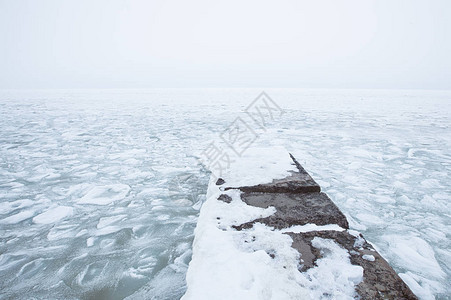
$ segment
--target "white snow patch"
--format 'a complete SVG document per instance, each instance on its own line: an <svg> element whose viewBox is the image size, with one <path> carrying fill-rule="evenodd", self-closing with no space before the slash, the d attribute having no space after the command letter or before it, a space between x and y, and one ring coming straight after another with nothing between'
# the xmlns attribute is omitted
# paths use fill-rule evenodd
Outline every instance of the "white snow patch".
<svg viewBox="0 0 451 300"><path fill-rule="evenodd" d="M280 232L284 232L283 233L287 232L298 233L302 233L314 231L324 231L328 230L339 231L344 231L345 229L336 224L318 225L311 223L303 225L295 225L288 228L281 229Z"/></svg>
<svg viewBox="0 0 451 300"><path fill-rule="evenodd" d="M225 180L225 186L231 187L250 186L261 184L270 183L275 179L282 179L293 174L289 171L298 171L287 150L283 147L262 148L254 147L246 150L243 155L231 163L229 168L225 169L222 174L214 174L218 177L220 177Z"/></svg>
<svg viewBox="0 0 451 300"><path fill-rule="evenodd" d="M204 226L198 223L193 250L193 257L188 269L187 278L188 289L182 299L186 300L191 299L275 299L302 299L309 298L308 290L300 285L300 274L296 267L300 255L291 247L291 238L287 235L276 233L260 228L253 231L257 239L270 235L273 243L278 245L280 255L282 260L287 262L285 266L274 260L263 250L249 252L238 248L240 233L236 231L224 231L214 226Z"/></svg>
<svg viewBox="0 0 451 300"><path fill-rule="evenodd" d="M211 201L206 201L203 205L201 211L201 218L205 207L206 212L208 209L208 218L212 221L217 222L220 216L220 223L219 228L226 228L234 225L238 225L260 218L264 218L273 214L277 211L274 207L262 208L247 205L246 203L241 200L240 196L241 192L238 190L228 190L225 194L229 195L232 199L231 203L227 203L217 200L218 193L213 196ZM232 212L234 213L227 213Z"/></svg>
<svg viewBox="0 0 451 300"><path fill-rule="evenodd" d="M375 262L375 257L372 255L371 255L366 254L362 256L363 259L369 261L373 262L374 260Z"/></svg>
<svg viewBox="0 0 451 300"><path fill-rule="evenodd" d="M308 270L305 275L310 291L311 299L324 299L325 294L329 295L326 299L354 299L356 295L355 286L359 284L363 279L363 267L351 264L348 251L332 240L315 237L312 241L312 246L320 249L324 257L316 261L317 266Z"/></svg>

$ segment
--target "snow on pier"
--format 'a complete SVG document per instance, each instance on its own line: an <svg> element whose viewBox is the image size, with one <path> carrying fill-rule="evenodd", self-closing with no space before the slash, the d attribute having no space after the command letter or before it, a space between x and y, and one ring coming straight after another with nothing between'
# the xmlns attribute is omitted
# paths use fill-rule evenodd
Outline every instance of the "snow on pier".
<svg viewBox="0 0 451 300"><path fill-rule="evenodd" d="M417 299L411 291L385 260L359 232L350 230L347 219L327 195L321 192L319 186L293 157L284 148L256 149L250 149L218 178L212 177L209 184L206 201L202 207L195 232L193 256L187 275L188 290L182 299L353 299L357 297L364 299Z"/></svg>

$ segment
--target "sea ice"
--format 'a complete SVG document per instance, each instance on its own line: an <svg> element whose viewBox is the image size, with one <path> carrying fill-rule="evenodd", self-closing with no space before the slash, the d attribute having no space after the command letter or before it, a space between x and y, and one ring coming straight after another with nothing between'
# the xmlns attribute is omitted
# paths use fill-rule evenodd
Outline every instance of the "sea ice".
<svg viewBox="0 0 451 300"><path fill-rule="evenodd" d="M72 207L64 206L56 206L58 207L51 208L33 218L33 222L37 224L50 224L55 223L73 214L73 209Z"/></svg>
<svg viewBox="0 0 451 300"><path fill-rule="evenodd" d="M81 204L108 205L116 201L124 199L130 190L130 186L123 184L113 184L115 185L110 185L96 186L90 189L77 203Z"/></svg>
<svg viewBox="0 0 451 300"><path fill-rule="evenodd" d="M31 210L25 210L17 213L18 214L11 215L1 220L0 219L0 224L16 224L32 217L35 215L35 211Z"/></svg>
<svg viewBox="0 0 451 300"><path fill-rule="evenodd" d="M407 269L418 274L432 278L440 279L445 277L446 275L436 260L434 252L430 245L425 241L418 237L408 237L396 235L384 235L383 238L388 244L388 248L395 254L391 258L395 259L397 264L401 263Z"/></svg>
<svg viewBox="0 0 451 300"><path fill-rule="evenodd" d="M54 299L107 297L113 295L135 299L144 298L151 294L161 298L179 299L186 290L184 269L179 265L170 267L181 253L173 254L179 244L192 243L194 230L210 176L196 160L212 141L221 141L219 135L239 116L252 127L253 123L243 111L261 90L233 89L155 90L0 90L0 220L2 227L0 234L0 248L7 252L0 254L0 290L5 298L28 298L27 291L33 290L35 298L46 299L50 287ZM449 203L450 199L451 149L450 123L451 95L449 91L318 90L268 89L268 93L286 113L275 122L269 122L252 145L256 147L283 146L294 155L347 217L351 228L361 232L403 277L420 299L448 299L450 294L451 258ZM61 221L44 226L29 226L33 216L57 205L74 207L74 213ZM109 259L108 274L101 275L95 285L78 286L75 279L84 268L95 261ZM123 219L98 229L99 220L117 215L127 215ZM270 166L255 174L268 181L285 174L274 175ZM142 270L148 280L121 275L131 268ZM420 245L432 249L435 260L407 240L423 239ZM97 231L115 225L122 230L99 236ZM222 150L235 159L234 151L222 143ZM355 217L362 213L377 223L366 222ZM264 234L277 236L282 233L265 229ZM24 265L40 258L37 262L27 265L19 277L15 277ZM158 220L159 214L171 216L168 220ZM385 240L384 235L394 235L393 241ZM392 247L399 238L404 245ZM401 259L404 250L411 259ZM100 248L107 243L113 243L112 247ZM116 191L108 187L122 185ZM87 238L92 246L86 247ZM41 268L35 273L34 266Z"/></svg>

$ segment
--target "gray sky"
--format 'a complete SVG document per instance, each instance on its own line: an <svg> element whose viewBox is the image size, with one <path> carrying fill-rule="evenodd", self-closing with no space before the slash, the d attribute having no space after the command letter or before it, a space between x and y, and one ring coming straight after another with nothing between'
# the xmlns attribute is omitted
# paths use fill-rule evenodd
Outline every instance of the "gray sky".
<svg viewBox="0 0 451 300"><path fill-rule="evenodd" d="M323 88L404 88L451 89L451 1L426 0L420 1L379 0L375 1L304 0L218 0L159 0L151 1L99 0L94 1L80 0L0 0L0 88L140 88L163 87L290 87Z"/></svg>

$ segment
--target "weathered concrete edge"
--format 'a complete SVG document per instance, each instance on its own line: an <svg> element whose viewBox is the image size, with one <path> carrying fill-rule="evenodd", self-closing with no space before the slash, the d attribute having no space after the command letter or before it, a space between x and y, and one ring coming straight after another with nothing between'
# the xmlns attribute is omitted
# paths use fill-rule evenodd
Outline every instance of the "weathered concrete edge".
<svg viewBox="0 0 451 300"><path fill-rule="evenodd" d="M348 251L350 255L350 260L352 264L361 266L364 271L364 280L355 288L361 299L418 299L404 282L388 263L361 234L356 237L352 235L347 231L343 232L333 231L311 231L304 233L297 233L287 232L293 239L292 247L298 251L303 258L300 263L301 267L300 272L304 272L315 265L316 261L322 257L320 251L312 246L311 241L314 237L318 237L332 239ZM320 187L298 162L290 152L291 158L299 171L283 179L275 180L271 183L253 186L235 187L228 187L223 190L237 189L243 192L241 199L249 205L263 207L270 204L248 203L245 198L251 195L259 194L264 196L273 195L273 204L276 204L277 195L286 194L309 194L316 198L321 196ZM279 229L286 228L293 225L302 225L308 223L312 220L283 220L284 216L279 215L256 220L233 227L238 230L250 228L257 222ZM346 218L326 194L327 198L343 217L346 223L343 228L349 228ZM223 194L217 199L228 203L228 198ZM374 261L363 259L363 255L369 255L373 257ZM324 225L321 220L318 225ZM216 184L223 185L224 181Z"/></svg>

